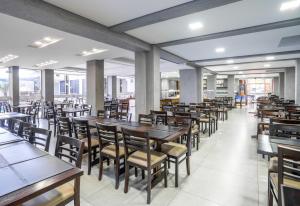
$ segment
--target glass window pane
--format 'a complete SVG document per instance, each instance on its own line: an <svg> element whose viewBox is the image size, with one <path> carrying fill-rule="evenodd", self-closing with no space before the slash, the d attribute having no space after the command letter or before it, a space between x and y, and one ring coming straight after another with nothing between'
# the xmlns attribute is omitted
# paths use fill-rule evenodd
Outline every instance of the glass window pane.
<svg viewBox="0 0 300 206"><path fill-rule="evenodd" d="M0 100L5 101L9 99L9 69L7 68L1 68L0 71Z"/></svg>
<svg viewBox="0 0 300 206"><path fill-rule="evenodd" d="M20 69L19 72L20 88L19 93L20 91L20 101L28 101L37 100L41 99L41 71L39 70L24 69Z"/></svg>

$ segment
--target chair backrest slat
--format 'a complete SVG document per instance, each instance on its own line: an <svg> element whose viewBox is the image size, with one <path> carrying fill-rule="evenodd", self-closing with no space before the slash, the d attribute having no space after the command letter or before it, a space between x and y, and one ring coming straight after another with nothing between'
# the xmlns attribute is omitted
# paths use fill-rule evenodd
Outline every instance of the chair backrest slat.
<svg viewBox="0 0 300 206"><path fill-rule="evenodd" d="M38 146L38 145L42 147L43 150L48 152L49 150L51 134L51 132L52 131L41 128L32 127L31 130L30 136L29 138L29 142L34 145Z"/></svg>

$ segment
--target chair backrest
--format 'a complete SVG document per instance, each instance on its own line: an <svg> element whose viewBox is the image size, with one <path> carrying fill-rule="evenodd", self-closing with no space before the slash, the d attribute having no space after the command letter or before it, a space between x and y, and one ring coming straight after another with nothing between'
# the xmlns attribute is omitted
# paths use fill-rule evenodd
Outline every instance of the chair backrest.
<svg viewBox="0 0 300 206"><path fill-rule="evenodd" d="M139 114L138 121L139 123L152 125L154 123L154 119L152 114Z"/></svg>
<svg viewBox="0 0 300 206"><path fill-rule="evenodd" d="M100 151L108 144L110 144L115 145L116 149L116 155L119 156L119 142L117 130L117 126L106 125L101 123L96 123L96 126L99 140L100 150Z"/></svg>
<svg viewBox="0 0 300 206"><path fill-rule="evenodd" d="M295 137L299 138L300 136L300 125L291 124L273 123L274 124L270 124L270 130L269 128L270 136L286 137L288 138Z"/></svg>
<svg viewBox="0 0 300 206"><path fill-rule="evenodd" d="M186 145L188 149L188 155L191 155L191 135L192 121L190 117L184 116L175 116L174 122L175 120L175 126L187 127L185 128L187 128L186 137Z"/></svg>
<svg viewBox="0 0 300 206"><path fill-rule="evenodd" d="M179 116L191 118L191 113L187 112L177 112L176 111L175 116Z"/></svg>
<svg viewBox="0 0 300 206"><path fill-rule="evenodd" d="M107 118L107 112L104 110L97 110L97 117L101 118L105 118L103 119Z"/></svg>
<svg viewBox="0 0 300 206"><path fill-rule="evenodd" d="M131 122L131 117L132 117L131 113L121 112L117 112L116 117L116 119L123 120L130 122Z"/></svg>
<svg viewBox="0 0 300 206"><path fill-rule="evenodd" d="M73 128L76 140L77 139L81 139L88 138L88 144L91 145L91 139L90 130L88 122L88 120L84 120L74 119L73 117Z"/></svg>
<svg viewBox="0 0 300 206"><path fill-rule="evenodd" d="M152 110L151 109L150 114L153 115L154 120L155 124L159 124L160 123L166 125L167 125L167 112L165 111L158 111Z"/></svg>
<svg viewBox="0 0 300 206"><path fill-rule="evenodd" d="M285 178L292 179L298 182L300 182L300 169L299 171L300 165L300 148L291 147L280 145L278 145L278 189L279 203L281 199L281 185L286 183L284 181Z"/></svg>
<svg viewBox="0 0 300 206"><path fill-rule="evenodd" d="M33 127L32 126L30 135L29 140L29 142L34 145L42 149L47 152L49 151L50 142L51 136L51 131L46 129Z"/></svg>
<svg viewBox="0 0 300 206"><path fill-rule="evenodd" d="M79 168L81 168L83 152L84 148L84 142L81 141L77 139L70 137L61 135L57 135L57 139L55 151L55 156L56 156L61 159L66 158L69 162L74 163L75 166Z"/></svg>
<svg viewBox="0 0 300 206"><path fill-rule="evenodd" d="M36 126L28 122L21 121L20 123L19 121L19 126L17 134L25 140L29 141L30 140L31 130L32 127L34 127Z"/></svg>
<svg viewBox="0 0 300 206"><path fill-rule="evenodd" d="M69 118L70 117L58 117L57 123L58 129L57 127L58 134L67 136L72 137L72 124Z"/></svg>
<svg viewBox="0 0 300 206"><path fill-rule="evenodd" d="M22 120L13 118L14 119L10 119L9 131L12 133L17 134L18 134L20 127L20 123L21 125Z"/></svg>
<svg viewBox="0 0 300 206"><path fill-rule="evenodd" d="M134 130L125 128L122 128L122 131L125 149L125 156L127 160L127 158L129 153L129 149L133 150L134 151L142 151L146 153L147 153L147 166L150 167L151 158L150 153L151 148L150 147L150 140L147 132L143 132L138 130Z"/></svg>

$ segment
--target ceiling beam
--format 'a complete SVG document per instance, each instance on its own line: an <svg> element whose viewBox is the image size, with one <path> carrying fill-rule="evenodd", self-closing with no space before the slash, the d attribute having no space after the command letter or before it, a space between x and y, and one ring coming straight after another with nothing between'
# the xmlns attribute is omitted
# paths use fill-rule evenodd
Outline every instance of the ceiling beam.
<svg viewBox="0 0 300 206"><path fill-rule="evenodd" d="M150 45L136 38L130 36L126 34L122 34L117 32L112 31L106 27L98 23L60 8L46 2L38 0L1 0L0 12L5 14L49 27L80 36L97 41L108 44L128 50L135 51L150 51Z"/></svg>
<svg viewBox="0 0 300 206"><path fill-rule="evenodd" d="M200 64L206 62L221 61L231 59L242 59L254 57L261 57L270 56L283 55L300 54L300 50L296 50L292 51L285 51L281 52L265 53L249 55L237 56L226 57L220 58L208 59L196 60L190 61L196 63L202 65Z"/></svg>
<svg viewBox="0 0 300 206"><path fill-rule="evenodd" d="M174 63L179 64L184 64L188 62L187 60L183 58L169 52L165 50L161 49L160 50L160 58Z"/></svg>
<svg viewBox="0 0 300 206"><path fill-rule="evenodd" d="M217 66L229 66L233 65L232 66L245 64L258 63L270 63L275 62L286 61L295 60L295 58L287 58L283 59L279 59L273 60L267 61L269 60L257 61L252 61L242 62L238 62L230 64L225 63L217 64L219 63L215 64L208 64L204 65L202 64L200 65L206 67Z"/></svg>
<svg viewBox="0 0 300 206"><path fill-rule="evenodd" d="M149 25L160 22L179 17L211 9L240 1L242 0L196 0L182 4L169 8L153 13L142 16L110 27L113 30L119 32L123 32L137 28Z"/></svg>
<svg viewBox="0 0 300 206"><path fill-rule="evenodd" d="M262 71L272 72L276 72L286 69L294 68L292 67L275 67L273 68L260 68L246 69L242 70L244 69L234 70L227 70L215 71L219 74L222 73L223 75L223 72L241 72L256 71L260 71L264 72ZM271 71L268 71L269 70Z"/></svg>
<svg viewBox="0 0 300 206"><path fill-rule="evenodd" d="M197 42L216 39L227 37L235 36L259 32L272 30L277 29L294 26L300 25L300 18L294 18L296 19L292 19L271 23L265 24L249 27L221 32L204 35L188 38L171 41L158 44L156 45L160 47L165 47L184 44L188 43Z"/></svg>

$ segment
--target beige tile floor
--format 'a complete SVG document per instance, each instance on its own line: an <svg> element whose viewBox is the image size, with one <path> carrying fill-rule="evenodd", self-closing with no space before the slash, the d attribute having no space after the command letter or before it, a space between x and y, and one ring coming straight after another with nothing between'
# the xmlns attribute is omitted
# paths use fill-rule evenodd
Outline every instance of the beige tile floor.
<svg viewBox="0 0 300 206"><path fill-rule="evenodd" d="M209 138L201 135L201 143L199 151L194 150L191 159L191 175L187 177L186 172L185 164L180 165L180 184L179 188L174 188L174 166L169 171L168 184L168 188L164 188L162 184L157 185L152 191L152 200L151 205L169 205L174 206L179 205L200 206L242 206L267 205L267 161L256 154L256 139L251 139L250 136L256 133L256 118L245 109L236 109L229 112L229 120L224 122L220 122L218 131ZM92 168L92 175L83 175L81 182L81 206L118 205L132 205L130 206L146 205L146 182L141 180L141 175L137 178L132 175L130 181L130 188L127 194L123 193L124 181L124 177L122 176L119 190L114 190L114 175L112 166L109 167L105 166L103 179L100 183L97 178L98 172L98 166ZM83 161L83 168L86 173L87 162ZM55 138L53 138L51 152L53 152Z"/></svg>

